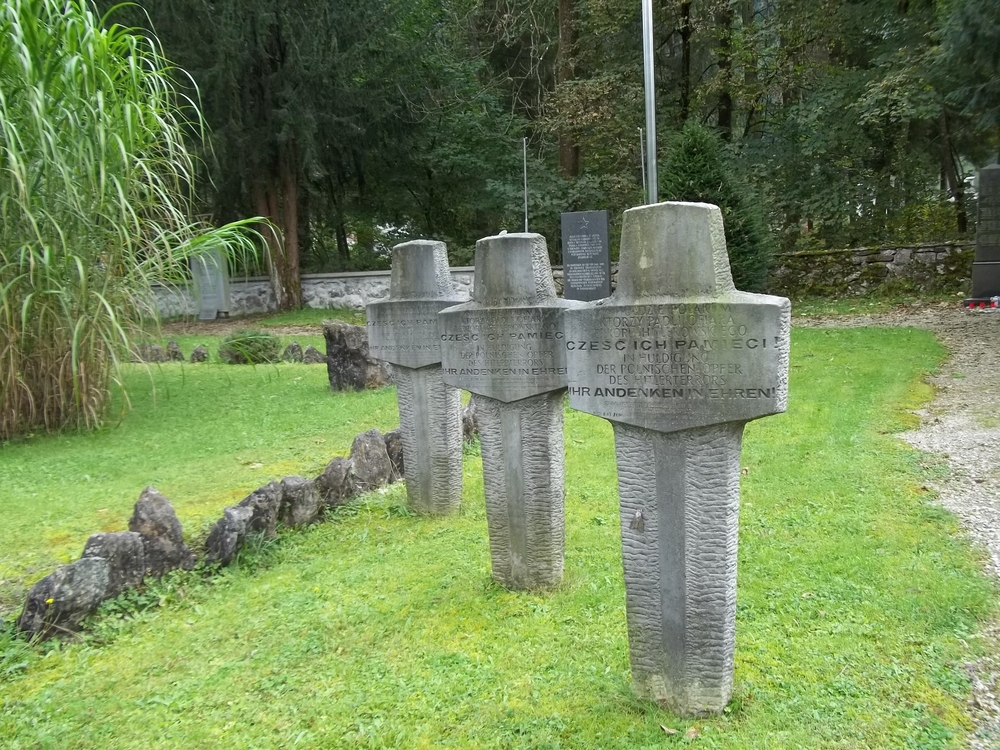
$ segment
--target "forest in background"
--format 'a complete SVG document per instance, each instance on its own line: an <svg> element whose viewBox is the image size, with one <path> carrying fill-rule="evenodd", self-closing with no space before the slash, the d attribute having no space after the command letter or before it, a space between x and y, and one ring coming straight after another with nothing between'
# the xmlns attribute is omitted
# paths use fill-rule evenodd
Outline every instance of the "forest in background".
<svg viewBox="0 0 1000 750"><path fill-rule="evenodd" d="M283 307L300 304L300 273L386 267L385 247L414 236L447 240L453 264L469 263L478 237L522 227L522 138L527 138L531 229L545 235L558 262L558 221L563 210L608 209L615 234L622 210L642 203L639 127L644 127L640 2L636 0L153 0L111 11L110 21L153 31L191 98L200 100L210 135L199 192L206 215L218 223L255 215L269 218L278 231L268 233L268 269ZM677 186L670 155L686 123L698 123L713 133L730 176L764 219L774 246L785 251L967 238L974 228L973 171L995 158L1000 141L1000 0L658 0L654 3L658 141L662 186Z"/></svg>

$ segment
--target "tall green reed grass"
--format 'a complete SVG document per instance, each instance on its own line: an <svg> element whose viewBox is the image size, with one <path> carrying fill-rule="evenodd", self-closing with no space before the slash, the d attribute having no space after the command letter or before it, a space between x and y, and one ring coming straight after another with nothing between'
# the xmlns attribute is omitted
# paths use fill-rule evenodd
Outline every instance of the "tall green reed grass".
<svg viewBox="0 0 1000 750"><path fill-rule="evenodd" d="M194 216L193 193L197 164L184 138L204 139L202 121L195 103L179 94L173 77L179 73L164 58L154 40L108 22L85 0L6 0L0 7L0 441L39 429L53 430L72 425L91 427L102 420L111 390L122 387L121 366L130 359L145 327L157 318L152 282L182 282L192 255L219 248L238 255L256 252L250 219L214 229Z"/></svg>

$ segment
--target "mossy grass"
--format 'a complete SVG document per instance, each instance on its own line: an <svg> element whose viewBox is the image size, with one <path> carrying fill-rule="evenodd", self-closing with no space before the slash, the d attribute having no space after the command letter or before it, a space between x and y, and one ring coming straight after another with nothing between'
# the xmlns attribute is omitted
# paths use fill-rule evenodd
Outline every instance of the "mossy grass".
<svg viewBox="0 0 1000 750"><path fill-rule="evenodd" d="M718 719L683 720L630 695L612 432L606 422L567 411L567 550L565 583L547 594L510 593L491 583L479 461L472 450L465 457L465 501L461 515L440 520L409 516L402 485L368 496L324 524L288 534L269 550L264 564L222 574L210 585L198 584L112 634L55 649L8 675L0 699L0 735L9 747L403 747L660 748L689 744L712 748L960 748L972 724L964 709L969 686L961 665L978 654L977 630L996 610L997 596L952 516L937 507L924 486L929 470L893 433L910 423L907 412L929 396L920 379L944 354L928 333L906 329L794 330L790 412L749 425L744 443L735 699ZM290 429L303 415L278 416L283 394L261 387L243 405L272 400L256 447L238 437L255 422L237 411L230 437L195 465L194 477L217 466L227 470L293 441L283 460L319 465L309 435ZM326 401L339 409L314 418L334 433L348 417L378 426L395 421L391 390ZM50 437L20 448L20 477L97 436ZM170 382L171 404L190 400L192 412L227 411L210 387L188 374ZM36 489L22 483L14 492L36 520L55 510L54 482ZM136 407L129 420L149 419L130 435L173 449L147 402ZM167 489L180 501L197 485L175 479Z"/></svg>

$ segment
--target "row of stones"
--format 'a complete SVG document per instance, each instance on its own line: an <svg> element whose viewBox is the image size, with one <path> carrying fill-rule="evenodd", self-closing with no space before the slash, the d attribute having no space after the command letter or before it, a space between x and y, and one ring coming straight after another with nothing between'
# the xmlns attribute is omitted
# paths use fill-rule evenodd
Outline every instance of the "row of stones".
<svg viewBox="0 0 1000 750"><path fill-rule="evenodd" d="M42 638L76 631L103 601L117 597L127 589L139 587L146 578L158 578L175 569L192 570L199 560L184 541L182 526L169 499L152 487L147 487L136 501L127 531L93 534L86 543L80 559L61 567L35 584L29 592L17 624L20 631ZM226 507L205 540L202 564L224 566L231 564L249 535L262 534L267 540L276 538L278 524L290 528L311 524L360 493L371 491L402 478L404 471L402 446L398 428L382 435L376 428L355 436L349 457L334 457L315 480L293 475L257 488L236 506ZM474 413L468 410L463 415L465 433L470 439L476 430Z"/></svg>
<svg viewBox="0 0 1000 750"><path fill-rule="evenodd" d="M155 343L141 345L134 356L136 361L151 363L182 362L187 361L178 343L171 339L165 348ZM282 361L295 363L314 364L321 364L326 362L326 357L310 344L303 350L302 346L296 340L287 345L281 356ZM208 349L203 345L198 345L191 351L190 362L195 363L207 362L208 356ZM231 363L244 363L240 362L235 360Z"/></svg>

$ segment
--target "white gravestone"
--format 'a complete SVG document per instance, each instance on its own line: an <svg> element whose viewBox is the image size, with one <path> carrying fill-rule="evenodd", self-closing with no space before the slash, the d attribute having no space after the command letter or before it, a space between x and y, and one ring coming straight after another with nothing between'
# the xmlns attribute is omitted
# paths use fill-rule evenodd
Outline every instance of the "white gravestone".
<svg viewBox="0 0 1000 750"><path fill-rule="evenodd" d="M226 259L221 252L216 250L195 256L191 260L191 267L199 309L199 320L213 320L219 317L228 317L230 309L230 298L228 265Z"/></svg>
<svg viewBox="0 0 1000 750"><path fill-rule="evenodd" d="M787 299L735 291L728 261L721 212L716 206L696 203L660 203L624 212L618 287L611 298L565 314L570 406L612 421L616 443L630 657L635 692L685 715L720 712L731 698L735 638L736 576L741 444L745 421L786 410L791 306Z"/></svg>
<svg viewBox="0 0 1000 750"><path fill-rule="evenodd" d="M396 386L404 460L404 474L409 506L416 513L426 515L446 515L459 510L462 493L462 459L461 392L442 380L438 312L463 300L453 286L444 242L414 241L394 246L388 301L367 305L367 326L370 355L393 364L392 377Z"/></svg>
<svg viewBox="0 0 1000 750"><path fill-rule="evenodd" d="M480 435L493 578L510 589L535 589L557 585L562 579L564 555L564 480L563 399L566 383L566 352L563 340L562 313L566 308L578 304L557 299L545 242L540 234L522 233L488 237L477 242L473 301L445 310L438 316L444 348L442 362L445 382L473 392Z"/></svg>

